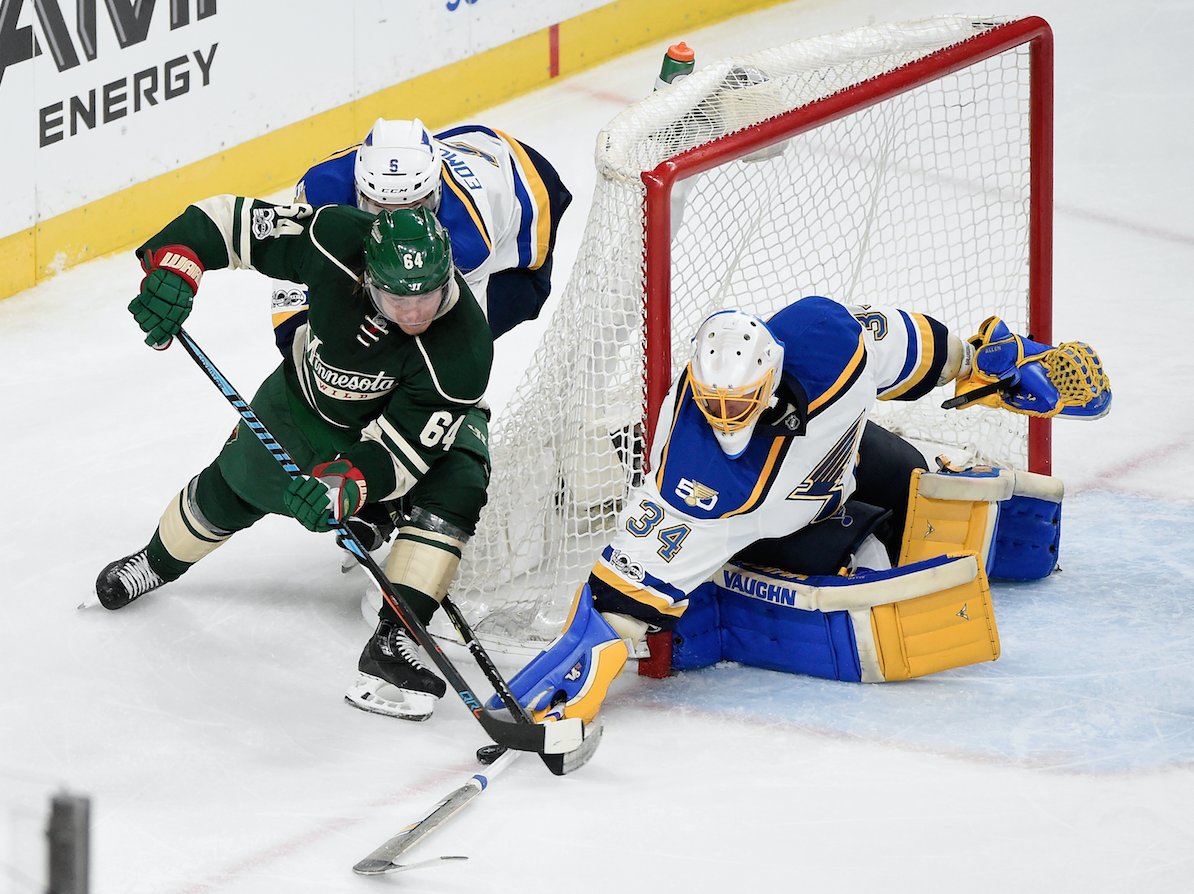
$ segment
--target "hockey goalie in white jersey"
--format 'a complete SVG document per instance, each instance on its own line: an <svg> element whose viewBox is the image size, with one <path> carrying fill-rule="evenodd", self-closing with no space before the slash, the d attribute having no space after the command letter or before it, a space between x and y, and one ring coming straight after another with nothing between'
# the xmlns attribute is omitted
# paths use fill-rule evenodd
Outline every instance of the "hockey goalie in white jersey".
<svg viewBox="0 0 1194 894"><path fill-rule="evenodd" d="M998 657L999 648L986 575L1028 579L1052 572L1059 533L1060 485L1045 476L987 468L928 472L920 450L867 420L874 399L914 400L953 380L959 404L982 401L1018 413L1096 418L1109 411L1111 392L1097 355L1086 344L1044 345L1013 334L995 317L965 343L931 317L890 307L847 307L824 297L797 299L766 321L737 310L718 311L701 325L692 341L691 359L663 402L651 449L651 473L627 497L615 534L580 587L562 635L514 678L511 688L539 720L564 716L593 720L614 678L649 631L675 631L691 603L707 615L684 631L683 641L706 653L689 667L726 659L842 680L871 681L902 679ZM1006 537L996 538L1001 514Z"/></svg>

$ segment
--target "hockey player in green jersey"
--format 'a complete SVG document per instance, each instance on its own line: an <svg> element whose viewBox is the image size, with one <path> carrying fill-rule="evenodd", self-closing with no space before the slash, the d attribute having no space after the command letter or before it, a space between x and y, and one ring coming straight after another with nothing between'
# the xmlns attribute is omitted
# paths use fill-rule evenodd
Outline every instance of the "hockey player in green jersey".
<svg viewBox="0 0 1194 894"><path fill-rule="evenodd" d="M274 205L247 197L217 196L192 205L136 251L146 274L129 308L152 347L166 347L188 316L204 270L243 267L308 286L310 316L296 336L292 353L262 384L251 402L256 413L308 475L292 480L242 421L216 458L169 502L147 546L107 566L97 579L96 593L103 607L115 610L177 578L234 534L270 513L290 515L313 531L327 531L331 512L342 521L366 503L405 496L411 509L385 563L386 573L418 617L427 624L446 592L485 502L488 479L487 414L480 405L492 364L492 336L480 307L454 266L447 233L429 210L418 208L371 214L345 206ZM416 644L388 606L382 606L377 627L359 658L360 677L345 698L360 708L407 719L427 719L446 685L419 660Z"/></svg>

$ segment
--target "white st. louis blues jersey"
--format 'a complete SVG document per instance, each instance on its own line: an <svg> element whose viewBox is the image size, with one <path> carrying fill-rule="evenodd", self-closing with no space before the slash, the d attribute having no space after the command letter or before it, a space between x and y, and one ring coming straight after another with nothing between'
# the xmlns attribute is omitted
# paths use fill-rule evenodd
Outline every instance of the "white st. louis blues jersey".
<svg viewBox="0 0 1194 894"><path fill-rule="evenodd" d="M773 406L762 415L743 454L727 458L693 399L687 370L676 380L662 406L651 449L651 473L629 495L614 536L594 566L589 582L602 610L622 611L668 629L686 608L688 595L734 555L757 540L782 536L835 515L854 491L856 457L868 414L875 399L916 399L935 387L947 355L948 330L933 318L888 307L846 307L824 297L807 297L794 302L766 321L770 331L785 346L782 376Z"/></svg>
<svg viewBox="0 0 1194 894"><path fill-rule="evenodd" d="M499 131L478 125L466 125L437 133L433 139L443 162L441 203L435 214L448 231L454 261L498 334L537 314L550 289L551 256L556 226L572 198L551 165L534 149ZM296 201L316 206L328 204L357 205L354 169L358 145L339 152L311 168L296 186ZM305 311L305 296L297 289L291 294L274 295L273 324L278 332L298 326L293 318ZM490 289L490 282L496 273L518 270L526 275L504 281L502 288Z"/></svg>

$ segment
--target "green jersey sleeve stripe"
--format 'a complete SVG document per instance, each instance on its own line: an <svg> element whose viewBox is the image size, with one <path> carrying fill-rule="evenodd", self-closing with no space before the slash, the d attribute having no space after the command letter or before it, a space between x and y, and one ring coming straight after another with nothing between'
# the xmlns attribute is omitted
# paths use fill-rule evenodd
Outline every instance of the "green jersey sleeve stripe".
<svg viewBox="0 0 1194 894"><path fill-rule="evenodd" d="M236 212L235 216L237 231L236 238L234 243L237 247L237 254L245 267L252 268L251 249L251 236L252 232L251 219L251 212L252 202L239 197L236 201Z"/></svg>
<svg viewBox="0 0 1194 894"><path fill-rule="evenodd" d="M430 467L421 457L417 451L384 416L378 418L362 432L362 436L377 441L414 473L414 477L420 477L428 472Z"/></svg>

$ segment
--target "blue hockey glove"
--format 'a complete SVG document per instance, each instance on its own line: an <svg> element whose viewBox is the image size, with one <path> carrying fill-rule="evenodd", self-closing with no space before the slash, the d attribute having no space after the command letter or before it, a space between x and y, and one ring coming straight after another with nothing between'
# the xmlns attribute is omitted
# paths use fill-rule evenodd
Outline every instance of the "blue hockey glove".
<svg viewBox="0 0 1194 894"><path fill-rule="evenodd" d="M1058 415L1081 418L1099 418L1109 411L1112 396L1108 378L1094 349L1082 342L1066 342L1055 347L1012 334L999 318L992 316L983 322L977 334L968 340L975 350L970 370L955 381L955 398L945 403L945 407L960 407L981 404L1031 416L1050 417Z"/></svg>

